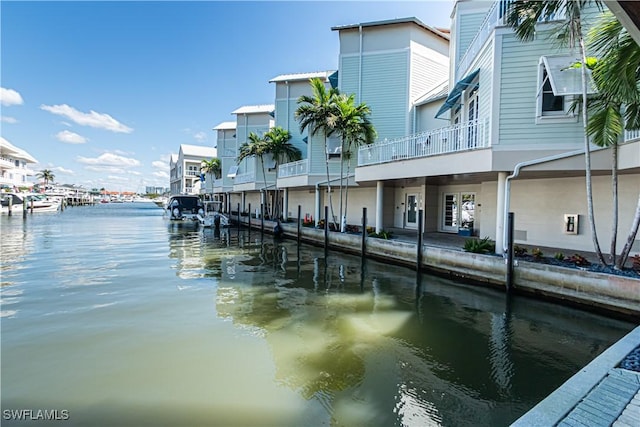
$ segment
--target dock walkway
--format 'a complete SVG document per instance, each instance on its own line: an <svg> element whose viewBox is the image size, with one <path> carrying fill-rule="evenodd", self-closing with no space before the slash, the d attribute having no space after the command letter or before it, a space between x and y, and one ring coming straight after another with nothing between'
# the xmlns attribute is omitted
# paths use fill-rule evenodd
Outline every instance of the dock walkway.
<svg viewBox="0 0 640 427"><path fill-rule="evenodd" d="M638 363L627 363L631 357L640 360L640 325L582 369L537 405L513 423L510 427L548 427L552 426L565 427L632 427L640 426L640 368Z"/></svg>

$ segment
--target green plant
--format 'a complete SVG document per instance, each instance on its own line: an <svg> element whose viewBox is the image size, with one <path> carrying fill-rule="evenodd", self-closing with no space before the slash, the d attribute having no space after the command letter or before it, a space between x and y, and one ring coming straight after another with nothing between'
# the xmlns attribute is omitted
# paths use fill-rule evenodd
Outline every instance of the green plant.
<svg viewBox="0 0 640 427"><path fill-rule="evenodd" d="M374 232L368 234L369 237L378 238L388 240L392 238L393 232L384 230L382 230L378 233Z"/></svg>
<svg viewBox="0 0 640 427"><path fill-rule="evenodd" d="M554 256L555 259L559 261L563 261L565 259L565 255L561 252L557 252Z"/></svg>
<svg viewBox="0 0 640 427"><path fill-rule="evenodd" d="M516 256L523 256L527 254L528 252L527 248L522 247L517 245L514 245L513 249L515 257Z"/></svg>
<svg viewBox="0 0 640 427"><path fill-rule="evenodd" d="M541 249L539 248L534 248L532 251L532 255L535 260L540 260L542 259L544 255Z"/></svg>
<svg viewBox="0 0 640 427"><path fill-rule="evenodd" d="M476 239L474 238L465 240L464 249L465 251L475 253L487 253L495 251L495 242L489 239L489 237L486 237L482 239Z"/></svg>
<svg viewBox="0 0 640 427"><path fill-rule="evenodd" d="M577 266L588 266L591 264L587 259L580 255L576 253L567 259L567 261L573 263Z"/></svg>

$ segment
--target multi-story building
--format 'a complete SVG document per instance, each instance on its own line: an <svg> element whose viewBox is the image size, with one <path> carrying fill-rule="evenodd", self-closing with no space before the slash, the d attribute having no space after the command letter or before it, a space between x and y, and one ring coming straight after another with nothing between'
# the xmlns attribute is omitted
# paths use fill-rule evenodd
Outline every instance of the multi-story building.
<svg viewBox="0 0 640 427"><path fill-rule="evenodd" d="M229 210L229 193L233 191L233 182L234 175L237 171L237 165L238 145L236 135L236 121L227 121L219 124L212 129L216 132L217 143L216 144L217 153L220 161L221 176L213 182L213 189L214 199L221 202L221 206L227 211Z"/></svg>
<svg viewBox="0 0 640 427"><path fill-rule="evenodd" d="M580 59L579 52L557 47L549 38L552 28L558 21L539 23L534 41L521 42L504 22L505 1L475 2L458 1L452 15L449 92L444 102L436 93L418 106L417 115L436 111L436 117L445 119L441 127L415 128L419 132L389 141L381 141L359 150L356 180L360 185L377 184L376 208L384 214L375 220L378 226L408 227L414 217L408 209L413 205L423 212L425 229L432 231L466 233L496 239L496 252L503 252L507 213L515 212L515 243L581 250L594 250L587 222L583 125L580 115L569 108L572 100L580 94L580 70L566 68ZM621 232L630 228L637 200L640 168L639 140L627 134L627 141L620 146L619 167L620 218ZM612 216L610 150L600 150L591 146L595 211L602 241L609 241Z"/></svg>
<svg viewBox="0 0 640 427"><path fill-rule="evenodd" d="M5 139L0 137L0 186L10 188L28 186L34 185L28 181L28 177L35 174L32 170L28 168L28 165L37 163L37 160L24 150L15 146Z"/></svg>
<svg viewBox="0 0 640 427"><path fill-rule="evenodd" d="M209 160L217 156L216 148L210 147L181 144L178 155L172 154L170 160L170 184L171 194L200 194L201 190L203 177L200 169L203 160Z"/></svg>
<svg viewBox="0 0 640 427"><path fill-rule="evenodd" d="M265 213L273 202L267 199L267 193L275 188L275 167L273 159L268 155L261 158L255 156L246 158L225 172L228 178L233 178L233 192L229 195L230 210L236 210L239 203L241 212L246 212L249 203L254 207L259 208L261 204L265 204ZM237 144L236 159L243 144L249 141L250 134L254 133L260 138L274 126L274 104L267 105L251 105L240 107L232 112L236 117L236 140Z"/></svg>

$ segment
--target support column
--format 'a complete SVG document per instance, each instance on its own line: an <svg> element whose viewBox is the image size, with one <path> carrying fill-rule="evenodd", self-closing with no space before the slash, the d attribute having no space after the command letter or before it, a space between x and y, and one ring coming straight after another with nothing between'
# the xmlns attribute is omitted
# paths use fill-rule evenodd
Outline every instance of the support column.
<svg viewBox="0 0 640 427"><path fill-rule="evenodd" d="M376 186L376 219L375 221L376 233L380 233L383 229L383 210L384 202L383 198L384 182L382 181L377 181Z"/></svg>
<svg viewBox="0 0 640 427"><path fill-rule="evenodd" d="M505 217L504 213L505 209L506 185L507 172L498 172L497 194L496 214L495 243L496 241L495 249L495 253L501 255L504 250L504 229Z"/></svg>
<svg viewBox="0 0 640 427"><path fill-rule="evenodd" d="M284 190L283 203L283 217L285 222L289 221L288 220L288 212L289 192L289 188L285 188Z"/></svg>

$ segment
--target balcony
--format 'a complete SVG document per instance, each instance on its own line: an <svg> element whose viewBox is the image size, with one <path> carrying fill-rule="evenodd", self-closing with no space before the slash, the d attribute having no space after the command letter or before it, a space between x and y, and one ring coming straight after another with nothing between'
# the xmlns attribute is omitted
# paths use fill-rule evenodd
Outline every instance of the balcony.
<svg viewBox="0 0 640 427"><path fill-rule="evenodd" d="M309 166L309 159L303 159L298 161L279 165L278 172L278 178L284 178L296 176L304 175L308 174Z"/></svg>
<svg viewBox="0 0 640 427"><path fill-rule="evenodd" d="M358 152L358 166L364 166L439 155L486 148L490 145L488 137L488 126L489 122L487 118L424 132L392 140L374 143L360 148Z"/></svg>
<svg viewBox="0 0 640 427"><path fill-rule="evenodd" d="M236 175L234 179L234 185L244 184L246 183L255 182L255 171L245 173Z"/></svg>

